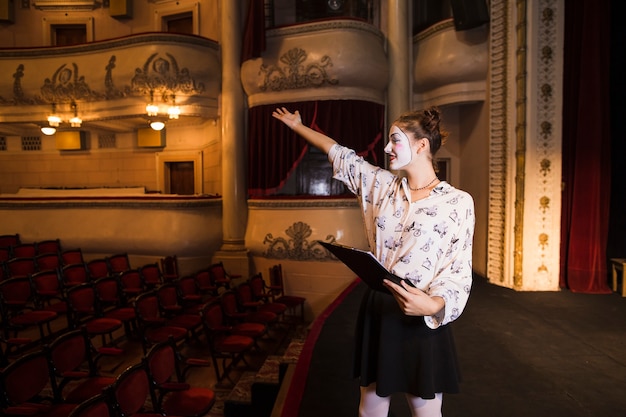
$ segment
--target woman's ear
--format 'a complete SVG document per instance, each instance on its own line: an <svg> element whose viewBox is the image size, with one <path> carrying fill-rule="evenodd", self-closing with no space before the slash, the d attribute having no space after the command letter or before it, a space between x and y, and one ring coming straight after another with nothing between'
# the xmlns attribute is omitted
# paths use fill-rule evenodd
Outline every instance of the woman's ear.
<svg viewBox="0 0 626 417"><path fill-rule="evenodd" d="M428 148L429 144L427 139L425 138L421 138L417 140L417 152L418 154L422 152Z"/></svg>

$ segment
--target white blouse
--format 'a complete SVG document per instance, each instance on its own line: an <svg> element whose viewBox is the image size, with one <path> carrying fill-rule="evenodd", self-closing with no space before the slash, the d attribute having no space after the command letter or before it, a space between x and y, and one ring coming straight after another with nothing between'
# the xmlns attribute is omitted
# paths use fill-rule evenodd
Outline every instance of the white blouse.
<svg viewBox="0 0 626 417"><path fill-rule="evenodd" d="M360 200L370 250L389 271L398 276L409 279L417 287L431 296L441 296L445 302L445 308L435 315L424 317L425 323L432 329L451 322L460 316L468 300L472 282L472 245L475 220L473 198L467 193L457 189L443 180L435 187L427 198L412 202L406 178L401 178L388 171L367 162L351 149L338 145L333 145L328 156L334 171L334 178L343 182Z"/></svg>

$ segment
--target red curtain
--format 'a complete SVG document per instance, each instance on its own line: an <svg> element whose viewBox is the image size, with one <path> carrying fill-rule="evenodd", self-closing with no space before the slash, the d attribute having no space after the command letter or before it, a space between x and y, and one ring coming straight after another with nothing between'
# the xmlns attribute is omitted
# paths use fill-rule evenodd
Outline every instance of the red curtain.
<svg viewBox="0 0 626 417"><path fill-rule="evenodd" d="M563 114L563 181L564 185L562 205L561 267L560 286L575 292L598 293L610 293L608 285L606 250L607 246L610 194L610 102L609 98L610 54L610 2L587 0L571 0L565 6L565 40Z"/></svg>
<svg viewBox="0 0 626 417"><path fill-rule="evenodd" d="M341 144L351 148L374 164L381 164L383 152L384 105L363 101L343 100L299 102L284 104L262 105L249 109L249 148L248 179L249 195L258 197L271 195L281 188L307 152L307 143L287 127L271 115L275 108L284 106L293 112L299 110L304 124L335 139Z"/></svg>
<svg viewBox="0 0 626 417"><path fill-rule="evenodd" d="M241 62L251 59L260 57L262 53L266 48L265 27L265 21L264 0L250 0L242 42L242 49Z"/></svg>

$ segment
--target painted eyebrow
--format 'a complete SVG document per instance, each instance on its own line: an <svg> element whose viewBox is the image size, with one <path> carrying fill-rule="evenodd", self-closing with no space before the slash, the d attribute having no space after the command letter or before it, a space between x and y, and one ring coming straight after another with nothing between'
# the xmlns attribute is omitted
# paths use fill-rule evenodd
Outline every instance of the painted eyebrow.
<svg viewBox="0 0 626 417"><path fill-rule="evenodd" d="M390 134L390 139L397 140L402 139L402 137L405 137L408 141L409 139L408 137L401 129L400 132L395 132Z"/></svg>

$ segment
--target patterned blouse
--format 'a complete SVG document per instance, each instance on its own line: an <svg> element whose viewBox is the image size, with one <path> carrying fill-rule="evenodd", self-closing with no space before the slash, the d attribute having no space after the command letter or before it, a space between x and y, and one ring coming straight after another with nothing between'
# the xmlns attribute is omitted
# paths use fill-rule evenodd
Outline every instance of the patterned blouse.
<svg viewBox="0 0 626 417"><path fill-rule="evenodd" d="M426 324L432 329L451 322L460 316L468 300L472 282L472 245L475 219L473 198L467 193L457 189L443 180L435 187L427 198L412 202L406 178L401 178L388 171L367 162L351 149L335 144L329 152L329 159L333 165L334 177L342 182L359 198L370 250L389 271L398 276L409 279L417 287L431 296L441 296L445 302L445 308L435 315L424 317Z"/></svg>

